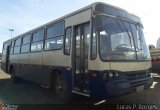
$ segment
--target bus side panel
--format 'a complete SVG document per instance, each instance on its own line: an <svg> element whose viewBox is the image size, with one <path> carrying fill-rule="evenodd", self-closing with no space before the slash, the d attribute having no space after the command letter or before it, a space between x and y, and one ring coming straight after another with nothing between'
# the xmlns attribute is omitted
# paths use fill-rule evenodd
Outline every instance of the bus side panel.
<svg viewBox="0 0 160 110"><path fill-rule="evenodd" d="M20 54L20 66L19 64L20 68L20 72L19 76L23 78L23 79L27 79L28 76L26 75L30 72L28 67L30 67L28 65L29 53L23 53L25 54Z"/></svg>
<svg viewBox="0 0 160 110"><path fill-rule="evenodd" d="M65 19L65 23L66 27L71 26L77 25L80 24L85 23L91 20L91 9L89 9L85 11L74 15Z"/></svg>
<svg viewBox="0 0 160 110"><path fill-rule="evenodd" d="M5 44L4 42L2 50L1 63L1 68L5 73L6 71L6 66L5 68L6 62L6 50L4 48Z"/></svg>
<svg viewBox="0 0 160 110"><path fill-rule="evenodd" d="M9 59L13 59L9 61L13 63L9 63L13 65L14 70L16 74L16 76L19 76L20 72L19 68L20 70L19 64L20 66L19 61L19 56L21 55L17 54L11 56L13 57Z"/></svg>
<svg viewBox="0 0 160 110"><path fill-rule="evenodd" d="M29 68L29 72L27 73L28 75L26 76L30 76L27 78L32 81L40 83L40 81L42 77L41 78L42 70L43 70L42 67L42 52L33 52L35 53L30 53L29 56L29 63L28 61L29 65L28 64Z"/></svg>
<svg viewBox="0 0 160 110"><path fill-rule="evenodd" d="M1 63L1 67L4 72L6 72L6 50L3 49L2 54Z"/></svg>
<svg viewBox="0 0 160 110"><path fill-rule="evenodd" d="M42 83L48 83L46 84L50 83L51 75L51 74L55 74L53 72L54 70L58 70L63 74L64 74L67 80L69 81L68 79L70 79L70 82L71 81L70 77L71 77L71 73L65 73L67 72L66 68L70 68L70 57L69 57L65 55L64 54L62 48L61 50L57 50L45 51L43 53L43 67L44 67L43 71L44 71L43 75L43 79L40 80L44 82ZM68 71L70 71L69 69ZM71 86L71 82L70 83Z"/></svg>

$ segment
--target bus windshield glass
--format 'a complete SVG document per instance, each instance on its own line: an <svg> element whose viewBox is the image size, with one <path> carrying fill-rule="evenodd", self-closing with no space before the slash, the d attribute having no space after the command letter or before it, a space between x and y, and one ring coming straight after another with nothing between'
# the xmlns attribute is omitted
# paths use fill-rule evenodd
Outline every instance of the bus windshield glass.
<svg viewBox="0 0 160 110"><path fill-rule="evenodd" d="M135 24L130 23L130 22L114 18L105 16L100 16L96 17L100 20L97 21L100 21L99 30L99 47L100 56L102 60L134 60L138 59L139 60L146 60L150 58L149 50L148 50L144 37L143 33L143 29L139 26Z"/></svg>

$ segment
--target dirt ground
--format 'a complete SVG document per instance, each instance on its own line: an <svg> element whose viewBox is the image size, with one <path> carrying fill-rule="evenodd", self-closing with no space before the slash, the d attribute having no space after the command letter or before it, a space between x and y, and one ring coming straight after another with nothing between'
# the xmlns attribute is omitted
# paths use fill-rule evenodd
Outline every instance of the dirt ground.
<svg viewBox="0 0 160 110"><path fill-rule="evenodd" d="M54 95L49 89L40 87L40 85L31 82L25 81L21 82L23 83L18 84L12 83L12 81L10 79L10 75L5 74L5 73L0 70L0 104L44 104L64 104L56 99ZM111 100L97 100L88 98L81 96L74 96L76 97L73 102L69 103L72 104L78 104L83 105L81 104L100 105L104 105L126 104L124 105L129 104L127 105L134 104L152 104L157 106L160 105L160 78L158 75L154 75L154 82L150 89L143 91L144 92L135 93L124 96ZM157 109L154 110L158 110L158 107Z"/></svg>

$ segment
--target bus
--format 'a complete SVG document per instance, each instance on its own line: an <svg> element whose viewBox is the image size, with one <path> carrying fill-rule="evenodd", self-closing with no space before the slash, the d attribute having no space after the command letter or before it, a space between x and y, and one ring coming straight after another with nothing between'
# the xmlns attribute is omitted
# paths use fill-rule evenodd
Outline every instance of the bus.
<svg viewBox="0 0 160 110"><path fill-rule="evenodd" d="M14 81L21 79L32 81L47 87L53 88L54 92L59 99L68 100L73 93L98 99L109 99L135 92L138 92L148 88L152 85L153 79L151 75L151 62L149 50L146 44L143 32L143 26L139 17L129 13L121 8L104 3L97 2L90 5L41 26L8 40L4 42L3 46L2 63L2 70L11 75L11 79Z"/></svg>
<svg viewBox="0 0 160 110"><path fill-rule="evenodd" d="M160 48L151 48L150 50L149 48L151 57L152 65L152 73L155 73L160 74Z"/></svg>

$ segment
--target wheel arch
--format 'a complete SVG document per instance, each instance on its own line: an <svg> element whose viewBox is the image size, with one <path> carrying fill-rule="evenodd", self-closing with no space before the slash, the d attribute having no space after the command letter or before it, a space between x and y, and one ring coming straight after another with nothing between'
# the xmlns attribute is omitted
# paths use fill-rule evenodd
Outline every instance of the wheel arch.
<svg viewBox="0 0 160 110"><path fill-rule="evenodd" d="M62 75L63 75L65 80L67 84L67 87L69 91L72 89L72 86L71 81L72 83L71 79L73 78L69 78L72 76L68 76L72 74L66 73L68 72L64 69L66 68L56 68L52 70L50 77L50 83L51 87L54 86L57 75L61 74Z"/></svg>
<svg viewBox="0 0 160 110"><path fill-rule="evenodd" d="M9 74L11 74L11 72L14 67L12 64L9 66Z"/></svg>
<svg viewBox="0 0 160 110"><path fill-rule="evenodd" d="M50 85L53 85L54 84L57 77L57 75L61 74L64 75L62 71L59 69L56 68L52 70L50 77Z"/></svg>

